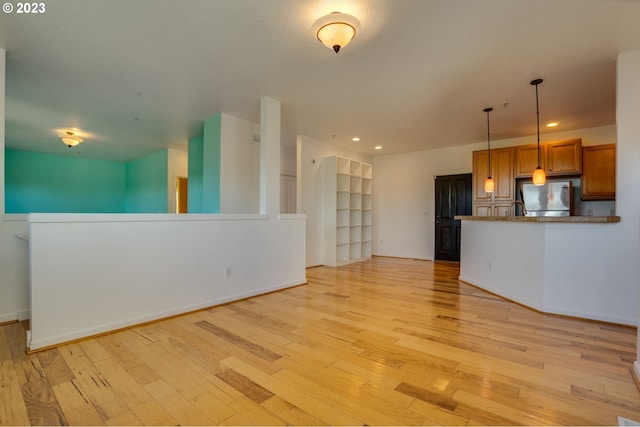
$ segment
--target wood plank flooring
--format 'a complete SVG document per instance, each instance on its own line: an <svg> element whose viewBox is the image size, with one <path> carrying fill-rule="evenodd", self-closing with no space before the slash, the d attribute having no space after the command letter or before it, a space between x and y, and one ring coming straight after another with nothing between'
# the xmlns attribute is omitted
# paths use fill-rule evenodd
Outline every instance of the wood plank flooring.
<svg viewBox="0 0 640 427"><path fill-rule="evenodd" d="M302 286L59 347L26 356L24 323L0 325L0 425L465 425L617 425L617 415L640 421L640 396L630 373L635 356L636 329L542 315L457 281L458 264L375 257L372 261L336 268L319 267L307 270L308 285Z"/></svg>

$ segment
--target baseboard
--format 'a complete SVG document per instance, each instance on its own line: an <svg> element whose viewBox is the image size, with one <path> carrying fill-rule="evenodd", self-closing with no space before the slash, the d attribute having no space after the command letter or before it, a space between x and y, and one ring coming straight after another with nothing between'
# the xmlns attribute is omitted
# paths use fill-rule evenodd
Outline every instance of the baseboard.
<svg viewBox="0 0 640 427"><path fill-rule="evenodd" d="M33 352L40 351L68 343L78 341L97 336L177 316L241 300L306 284L306 280L298 282L284 284L249 292L235 294L204 301L194 304L173 308L169 310L132 317L105 324L95 325L91 327L46 337L33 337L32 331L28 332L27 349L29 353Z"/></svg>
<svg viewBox="0 0 640 427"><path fill-rule="evenodd" d="M30 318L29 310L26 309L15 312L13 312L0 314L0 324L4 323L8 323L18 321L26 320Z"/></svg>
<svg viewBox="0 0 640 427"><path fill-rule="evenodd" d="M459 280L467 284L482 290L498 297L502 299L532 310L542 314L573 318L595 322L604 323L635 328L637 322L635 319L631 319L609 315L604 315L597 313L583 312L568 310L556 307L552 307L548 306L538 307L507 294L499 293L490 289L482 284L477 284L463 276L459 276Z"/></svg>

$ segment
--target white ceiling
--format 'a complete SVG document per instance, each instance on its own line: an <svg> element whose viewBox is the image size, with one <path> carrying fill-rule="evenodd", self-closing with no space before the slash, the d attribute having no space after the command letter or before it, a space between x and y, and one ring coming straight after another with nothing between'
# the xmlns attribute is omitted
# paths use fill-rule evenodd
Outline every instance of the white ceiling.
<svg viewBox="0 0 640 427"><path fill-rule="evenodd" d="M99 0L42 0L47 8L43 14L0 13L0 47L7 50L6 101L6 145L13 148L125 161L168 147L186 149L187 140L201 133L203 120L222 112L258 123L260 98L266 95L282 101L283 139L289 143L299 134L343 144L353 150L378 155L486 141L485 107L494 107L491 117L492 140L535 134L535 89L528 82L539 77L541 121L559 120L558 131L615 124L615 60L618 52L640 49L640 1L632 0ZM352 43L337 54L317 41L309 29L316 18L336 10L358 16L363 27ZM79 127L87 142L73 149L65 148L56 135L71 127ZM385 148L377 153L372 148L378 144ZM352 136L360 136L361 142L351 142Z"/></svg>

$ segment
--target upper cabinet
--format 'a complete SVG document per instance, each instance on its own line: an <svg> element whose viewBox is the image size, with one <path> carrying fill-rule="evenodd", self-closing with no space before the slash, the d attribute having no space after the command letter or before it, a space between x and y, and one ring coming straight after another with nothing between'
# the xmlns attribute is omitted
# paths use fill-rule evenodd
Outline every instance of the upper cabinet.
<svg viewBox="0 0 640 427"><path fill-rule="evenodd" d="M581 190L581 198L584 200L615 200L616 180L616 144L607 144L603 145L582 147L582 158L583 172Z"/></svg>
<svg viewBox="0 0 640 427"><path fill-rule="evenodd" d="M530 144L528 145L518 146L515 148L516 166L516 171L515 178L524 178L531 177L533 172L538 167L538 151L537 144ZM546 165L545 161L546 157L546 146L541 144L540 151L540 165L546 172Z"/></svg>
<svg viewBox="0 0 640 427"><path fill-rule="evenodd" d="M574 139L570 140L552 142L545 144L547 149L547 176L578 175L582 174L582 152L581 139Z"/></svg>
<svg viewBox="0 0 640 427"><path fill-rule="evenodd" d="M541 144L540 149L540 166L544 169L547 176L581 175L582 171L582 154L581 139L572 139L570 140L558 141ZM527 178L532 176L533 171L538 165L538 153L537 144L531 144L516 147L516 178Z"/></svg>

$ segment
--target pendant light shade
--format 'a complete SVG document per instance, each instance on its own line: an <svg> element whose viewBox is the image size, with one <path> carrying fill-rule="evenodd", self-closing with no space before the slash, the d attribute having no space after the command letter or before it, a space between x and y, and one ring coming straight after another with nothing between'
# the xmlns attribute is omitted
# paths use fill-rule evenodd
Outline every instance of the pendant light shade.
<svg viewBox="0 0 640 427"><path fill-rule="evenodd" d="M536 94L536 103L537 125L537 150L538 158L537 167L534 171L532 177L534 185L541 186L545 184L546 180L546 175L544 171L540 165L540 124L539 113L538 90L538 85L542 83L544 79L536 79L530 82L530 84L535 86Z"/></svg>
<svg viewBox="0 0 640 427"><path fill-rule="evenodd" d="M545 184L546 180L546 175L544 171L541 167L537 167L534 171L532 176L533 184L537 186L541 186Z"/></svg>
<svg viewBox="0 0 640 427"><path fill-rule="evenodd" d="M490 136L490 129L489 114L494 108L488 107L483 110L487 116L487 134L488 156L488 176L484 184L484 189L486 193L493 193L495 188L495 183L491 176L491 159Z"/></svg>
<svg viewBox="0 0 640 427"><path fill-rule="evenodd" d="M484 189L486 193L493 193L495 188L495 184L494 180L490 177L488 177L485 181L484 185Z"/></svg>

